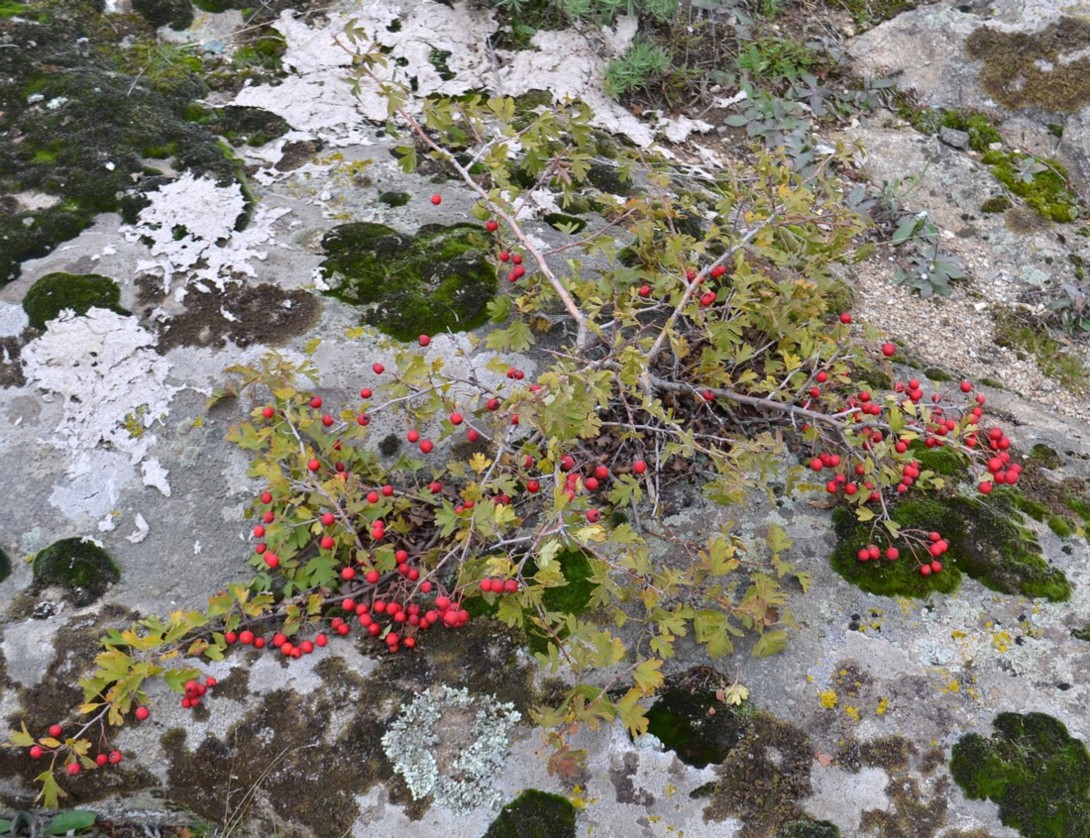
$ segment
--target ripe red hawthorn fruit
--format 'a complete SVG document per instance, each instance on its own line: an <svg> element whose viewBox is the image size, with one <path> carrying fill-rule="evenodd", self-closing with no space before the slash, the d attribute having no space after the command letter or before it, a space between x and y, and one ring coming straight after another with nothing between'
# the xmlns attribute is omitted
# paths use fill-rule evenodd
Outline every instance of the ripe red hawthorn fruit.
<svg viewBox="0 0 1090 838"><path fill-rule="evenodd" d="M893 357L896 353L896 345L891 342L887 342L882 345L881 349L882 353L885 357Z"/></svg>
<svg viewBox="0 0 1090 838"><path fill-rule="evenodd" d="M490 232L496 232L499 226L498 222L494 219L489 219L486 223L486 229Z"/></svg>
<svg viewBox="0 0 1090 838"><path fill-rule="evenodd" d="M633 463L632 469L634 473L641 475L645 473L647 469L647 463L643 460L638 460Z"/></svg>
<svg viewBox="0 0 1090 838"><path fill-rule="evenodd" d="M638 290L638 295L643 298L647 298L650 296L651 290L650 286L643 284Z"/></svg>
<svg viewBox="0 0 1090 838"><path fill-rule="evenodd" d="M321 464L319 460L315 459L309 460L307 465L308 469L312 472L317 472L321 468Z"/></svg>
<svg viewBox="0 0 1090 838"><path fill-rule="evenodd" d="M43 750L42 746L38 745L34 745L29 748L29 754L30 758L35 760L40 759L43 754Z"/></svg>
<svg viewBox="0 0 1090 838"><path fill-rule="evenodd" d="M533 479L528 481L526 485L526 490L531 493L537 493L540 489L540 485L539 481Z"/></svg>
<svg viewBox="0 0 1090 838"><path fill-rule="evenodd" d="M244 630L238 634L238 641L244 645L249 645L254 642L254 635L252 631Z"/></svg>
<svg viewBox="0 0 1090 838"><path fill-rule="evenodd" d="M886 559L891 561L899 559L899 550L894 547L889 547L885 552Z"/></svg>
<svg viewBox="0 0 1090 838"><path fill-rule="evenodd" d="M406 438L409 443L414 444L418 442L420 438L418 431L414 430L410 430L407 434Z"/></svg>
<svg viewBox="0 0 1090 838"><path fill-rule="evenodd" d="M815 375L815 380L819 383L825 383L828 379L828 374L824 371L820 371Z"/></svg>
<svg viewBox="0 0 1090 838"><path fill-rule="evenodd" d="M457 412L452 412L449 417L451 424L456 426L462 424L463 418L461 414Z"/></svg>
<svg viewBox="0 0 1090 838"><path fill-rule="evenodd" d="M433 443L430 440L426 439L420 442L419 447L422 453L427 454L431 452L434 447Z"/></svg>
<svg viewBox="0 0 1090 838"><path fill-rule="evenodd" d="M317 409L321 408L323 402L321 398L317 396L314 396L309 403L313 409Z"/></svg>
<svg viewBox="0 0 1090 838"><path fill-rule="evenodd" d="M150 712L146 706L136 706L134 713L135 718L139 721L144 721L148 719L150 715Z"/></svg>
<svg viewBox="0 0 1090 838"><path fill-rule="evenodd" d="M335 545L335 540L330 536L324 536L320 542L321 549L327 550L331 550Z"/></svg>
<svg viewBox="0 0 1090 838"><path fill-rule="evenodd" d="M560 461L560 466L561 470L568 472L572 470L575 466L575 459L570 455L564 455Z"/></svg>
<svg viewBox="0 0 1090 838"><path fill-rule="evenodd" d="M320 632L315 638L314 643L317 647L322 648L326 646L328 642L328 638L326 634Z"/></svg>
<svg viewBox="0 0 1090 838"><path fill-rule="evenodd" d="M278 568L279 564L279 558L276 554L272 553L268 553L264 556L264 560L266 564L270 569L274 569Z"/></svg>
<svg viewBox="0 0 1090 838"><path fill-rule="evenodd" d="M852 315L848 312L844 312L839 315L839 321L843 324L850 324L852 321Z"/></svg>
<svg viewBox="0 0 1090 838"><path fill-rule="evenodd" d="M81 769L79 762L72 762L67 766L66 771L70 776L74 776L79 774Z"/></svg>
<svg viewBox="0 0 1090 838"><path fill-rule="evenodd" d="M517 265L521 265L523 261L523 257L519 254L512 254L512 260L513 264Z"/></svg>
<svg viewBox="0 0 1090 838"><path fill-rule="evenodd" d="M383 364L377 362L372 365L373 372L377 375L381 375L385 370L385 368Z"/></svg>
<svg viewBox="0 0 1090 838"><path fill-rule="evenodd" d="M256 636L253 641L253 645L255 649L263 649L266 644L266 639L262 636Z"/></svg>
<svg viewBox="0 0 1090 838"><path fill-rule="evenodd" d="M720 278L726 274L726 267L722 265L718 265L711 269L710 275L714 278Z"/></svg>
<svg viewBox="0 0 1090 838"><path fill-rule="evenodd" d="M365 387L360 390L360 397L365 400L371 398L373 394L371 389Z"/></svg>
<svg viewBox="0 0 1090 838"><path fill-rule="evenodd" d="M266 491L261 494L260 499L263 504L268 504L272 502L273 498L272 493Z"/></svg>
<svg viewBox="0 0 1090 838"><path fill-rule="evenodd" d="M262 414L265 419L270 419L274 417L275 413L274 407L267 406L262 409Z"/></svg>
<svg viewBox="0 0 1090 838"><path fill-rule="evenodd" d="M118 750L114 750L109 753L108 758L109 763L114 765L118 764L122 761L123 757L122 753Z"/></svg>
<svg viewBox="0 0 1090 838"><path fill-rule="evenodd" d="M321 517L321 522L323 526L332 526L335 522L335 516L329 512L325 512Z"/></svg>
<svg viewBox="0 0 1090 838"><path fill-rule="evenodd" d="M510 253L507 251L500 251L497 256L498 260L502 262L506 262L510 260Z"/></svg>
<svg viewBox="0 0 1090 838"><path fill-rule="evenodd" d="M926 577L932 574L932 568L930 564L923 564L919 566L919 571L920 575Z"/></svg>
<svg viewBox="0 0 1090 838"><path fill-rule="evenodd" d="M418 342L421 347L427 347L430 343L431 337L425 334L421 334L418 339Z"/></svg>
<svg viewBox="0 0 1090 838"><path fill-rule="evenodd" d="M60 738L63 733L63 727L59 724L52 724L49 729L49 735L54 738Z"/></svg>
<svg viewBox="0 0 1090 838"><path fill-rule="evenodd" d="M466 433L466 440L470 443L474 443L478 441L480 437L479 433L473 428L469 428Z"/></svg>
<svg viewBox="0 0 1090 838"><path fill-rule="evenodd" d="M239 637L237 632L229 631L224 633L224 640L227 645L232 645L238 641Z"/></svg>
<svg viewBox="0 0 1090 838"><path fill-rule="evenodd" d="M440 194L435 194L431 196L430 200L432 204L437 206L442 203L442 198Z"/></svg>
<svg viewBox="0 0 1090 838"><path fill-rule="evenodd" d="M602 514L598 509L592 509L587 511L586 515L586 519L591 523L597 523L601 520Z"/></svg>

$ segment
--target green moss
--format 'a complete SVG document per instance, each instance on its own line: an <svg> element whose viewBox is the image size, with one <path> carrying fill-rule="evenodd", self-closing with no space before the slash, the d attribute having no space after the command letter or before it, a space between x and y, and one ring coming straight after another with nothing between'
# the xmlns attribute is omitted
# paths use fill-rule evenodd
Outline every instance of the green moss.
<svg viewBox="0 0 1090 838"><path fill-rule="evenodd" d="M996 379L986 377L980 378L980 384L998 390L1006 390L1005 386L1003 382Z"/></svg>
<svg viewBox="0 0 1090 838"><path fill-rule="evenodd" d="M1042 713L1002 713L993 720L995 731L990 739L973 732L962 737L953 747L950 764L951 775L970 799L988 799L997 804L1001 821L1029 838L1085 838L1090 835L1090 754L1083 743L1070 735L1061 721Z"/></svg>
<svg viewBox="0 0 1090 838"><path fill-rule="evenodd" d="M902 13L916 8L919 4L914 0L826 0L830 5L839 10L846 9L851 15L856 25L865 30L873 27Z"/></svg>
<svg viewBox="0 0 1090 838"><path fill-rule="evenodd" d="M1013 349L1020 359L1032 358L1044 374L1057 381L1073 393L1084 393L1090 386L1090 373L1078 357L1065 352L1059 341L1051 336L1039 323L1031 321L1014 309L999 307L993 313L995 324L994 340L997 345Z"/></svg>
<svg viewBox="0 0 1090 838"><path fill-rule="evenodd" d="M2 547L0 547L0 582L2 582L10 575L12 568L11 562L9 557Z"/></svg>
<svg viewBox="0 0 1090 838"><path fill-rule="evenodd" d="M805 819L792 821L784 825L776 835L776 838L840 838L841 834L839 827L829 821L823 820L818 821Z"/></svg>
<svg viewBox="0 0 1090 838"><path fill-rule="evenodd" d="M986 214L990 214L1006 212L1012 205L1008 197L1004 196L994 196L984 201L979 210Z"/></svg>
<svg viewBox="0 0 1090 838"><path fill-rule="evenodd" d="M565 797L529 788L503 807L499 815L488 828L483 838L574 838L576 831L576 810L573 804Z"/></svg>
<svg viewBox="0 0 1090 838"><path fill-rule="evenodd" d="M235 147L245 144L254 147L261 146L287 133L290 129L289 124L280 116L261 108L238 106L227 106L212 110L207 119L203 122L209 129L222 136Z"/></svg>
<svg viewBox="0 0 1090 838"><path fill-rule="evenodd" d="M557 554L554 565L540 572L533 560L528 560L523 573L551 585L542 593L542 605L550 612L579 616L587 611L595 585L591 578L595 570L587 554L577 550L564 550ZM532 653L546 653L550 638L528 629L528 647ZM553 572L553 567L559 568L564 581L560 584ZM566 630L561 630L561 638L567 636ZM535 616L528 611L527 618Z"/></svg>
<svg viewBox="0 0 1090 838"><path fill-rule="evenodd" d="M986 500L955 495L931 499L913 499L897 503L890 516L905 530L939 531L949 543L949 550L943 557L943 572L924 577L919 574L916 561L903 549L901 559L860 562L856 554L860 548L871 543L875 536L871 524L860 524L851 510L842 508L835 510L833 520L839 543L831 559L833 566L844 578L868 592L886 596L925 597L933 591L948 593L958 588L962 574L967 574L987 587L1004 593L1046 598L1051 601L1067 601L1072 587L1062 572L1049 566L1040 554L1040 547L1018 523L1019 517L1013 500L1006 492L996 492Z"/></svg>
<svg viewBox="0 0 1090 838"><path fill-rule="evenodd" d="M103 308L125 315L131 314L120 306L120 289L116 282L108 277L94 274L79 275L57 272L46 275L33 284L24 297L23 306L31 325L38 329L44 329L47 322L56 318L61 311L67 309L74 311L78 315L84 315L92 307Z"/></svg>
<svg viewBox="0 0 1090 838"><path fill-rule="evenodd" d="M713 670L697 667L662 691L647 712L648 732L656 737L684 763L699 768L721 763L746 732L747 722L739 709L726 706L716 696L716 690L725 687L729 682Z"/></svg>
<svg viewBox="0 0 1090 838"><path fill-rule="evenodd" d="M942 126L966 132L969 136L969 145L971 149L980 152L986 152L993 143L1002 143L1002 137L989 118L984 114L972 111L950 110L944 110L938 123Z"/></svg>
<svg viewBox="0 0 1090 838"><path fill-rule="evenodd" d="M143 17L154 27L169 26L174 29L179 30L187 29L193 22L193 10L190 0L132 0L132 10Z"/></svg>
<svg viewBox="0 0 1090 838"><path fill-rule="evenodd" d="M384 191L377 196L379 202L391 207L399 207L407 205L412 197L410 192Z"/></svg>
<svg viewBox="0 0 1090 838"><path fill-rule="evenodd" d="M323 275L334 283L328 293L344 301L366 307L365 319L389 335L404 341L415 340L419 335L474 329L487 321L487 305L497 290L496 272L487 255L478 226L470 224L426 225L414 236L404 235L384 225L359 221L334 228L321 241L327 258L322 264Z"/></svg>
<svg viewBox="0 0 1090 838"><path fill-rule="evenodd" d="M1077 639L1090 642L1090 621L1082 627L1078 629L1073 629L1071 633Z"/></svg>
<svg viewBox="0 0 1090 838"><path fill-rule="evenodd" d="M933 382L947 382L953 380L953 376L941 369L936 367L926 367L924 370L924 374Z"/></svg>
<svg viewBox="0 0 1090 838"><path fill-rule="evenodd" d="M929 448L919 440L911 442L910 451L915 459L919 461L922 469L932 471L942 476L964 478L969 475L969 465L966 458L953 449L945 447Z"/></svg>
<svg viewBox="0 0 1090 838"><path fill-rule="evenodd" d="M78 606L87 605L101 597L108 587L120 579L120 569L107 552L90 540L78 538L68 538L56 542L38 553L33 559L33 578L36 586L42 588L55 584L67 589L74 604Z"/></svg>
<svg viewBox="0 0 1090 838"><path fill-rule="evenodd" d="M1039 522L1043 522L1048 515L1048 509L1044 504L1027 498L1022 492L1018 492L1013 495L1015 505L1018 510L1033 520Z"/></svg>
<svg viewBox="0 0 1090 838"><path fill-rule="evenodd" d="M981 85L989 95L1006 108L1018 109L1035 107L1050 111L1076 112L1090 102L1090 57L1083 56L1073 61L1062 61L1065 56L1090 47L1090 22L1082 18L1063 17L1035 32L1005 32L987 27L976 28L965 40L965 49L969 57L982 62L980 77Z"/></svg>
<svg viewBox="0 0 1090 838"><path fill-rule="evenodd" d="M3 50L0 84L4 129L0 134L0 192L11 194L30 190L54 196L60 201L49 209L19 212L17 207L0 214L0 285L17 277L23 260L43 256L87 227L98 213L118 211L164 181L149 177L143 152L174 156L173 168L212 178L221 184L244 180L241 163L218 147L214 132L207 126L186 122L186 105L207 93L203 53L190 47L159 43L154 30L135 14L103 16L93 2L54 3L65 12L47 27L17 17L5 21L5 35L14 43L35 42L34 51Z"/></svg>
<svg viewBox="0 0 1090 838"><path fill-rule="evenodd" d="M1090 495L1079 498L1067 498L1065 501L1066 505L1074 512L1081 517L1086 524L1090 526Z"/></svg>
<svg viewBox="0 0 1090 838"><path fill-rule="evenodd" d="M1075 533L1075 529L1069 519L1058 515L1053 515L1048 518L1047 523L1051 531L1060 538L1071 538Z"/></svg>
<svg viewBox="0 0 1090 838"><path fill-rule="evenodd" d="M1035 443L1028 455L1028 458L1049 469L1057 469L1061 464L1061 460L1057 452L1052 448L1042 443Z"/></svg>
<svg viewBox="0 0 1090 838"><path fill-rule="evenodd" d="M1070 185L1071 181L1066 170L1056 161L1031 157L1020 152L986 152L981 161L990 166L993 174L1010 192L1022 198L1026 204L1046 219L1060 223L1073 222L1080 214L1080 199Z"/></svg>

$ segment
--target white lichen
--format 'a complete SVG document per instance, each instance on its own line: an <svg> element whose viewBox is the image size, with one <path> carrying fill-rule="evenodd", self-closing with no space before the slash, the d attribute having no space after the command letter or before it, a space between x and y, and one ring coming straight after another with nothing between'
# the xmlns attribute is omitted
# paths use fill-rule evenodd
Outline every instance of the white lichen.
<svg viewBox="0 0 1090 838"><path fill-rule="evenodd" d="M403 709L382 738L382 745L396 772L403 777L415 800L432 795L436 803L462 815L483 805L494 806L502 801L494 783L508 755L508 736L521 717L512 704L498 702L490 695L472 695L465 689L441 686L425 690Z"/></svg>

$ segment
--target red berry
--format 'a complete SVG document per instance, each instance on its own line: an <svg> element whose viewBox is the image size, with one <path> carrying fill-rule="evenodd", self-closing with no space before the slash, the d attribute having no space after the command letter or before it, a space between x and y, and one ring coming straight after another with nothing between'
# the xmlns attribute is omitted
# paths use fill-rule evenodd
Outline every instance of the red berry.
<svg viewBox="0 0 1090 838"><path fill-rule="evenodd" d="M486 229L490 232L497 232L499 225L497 221L493 219L491 219L486 222Z"/></svg>
<svg viewBox="0 0 1090 838"><path fill-rule="evenodd" d="M31 759L40 759L44 751L41 745L34 745L29 748L29 755Z"/></svg>
<svg viewBox="0 0 1090 838"><path fill-rule="evenodd" d="M419 447L422 453L426 454L430 453L433 449L434 445L430 440L424 439L426 440L421 441Z"/></svg>
<svg viewBox="0 0 1090 838"><path fill-rule="evenodd" d="M891 357L896 354L896 344L889 342L883 344L881 348L882 354L886 357Z"/></svg>
<svg viewBox="0 0 1090 838"><path fill-rule="evenodd" d="M894 547L889 547L885 552L886 559L891 561L895 560L899 558L899 550Z"/></svg>
<svg viewBox="0 0 1090 838"><path fill-rule="evenodd" d="M327 414L323 416L322 421L324 427L331 427L334 423L334 418L330 415Z"/></svg>
<svg viewBox="0 0 1090 838"><path fill-rule="evenodd" d="M430 343L430 336L425 334L421 334L418 339L418 342L421 347L427 347Z"/></svg>
<svg viewBox="0 0 1090 838"><path fill-rule="evenodd" d="M967 393L972 392L973 386L970 382L966 380L961 382L960 386L961 392Z"/></svg>
<svg viewBox="0 0 1090 838"><path fill-rule="evenodd" d="M373 372L377 375L381 375L385 370L385 368L383 364L377 362L372 365Z"/></svg>
<svg viewBox="0 0 1090 838"><path fill-rule="evenodd" d="M316 459L309 460L307 465L308 469L312 472L316 472L320 469L321 465L320 461Z"/></svg>
<svg viewBox="0 0 1090 838"><path fill-rule="evenodd" d="M360 397L365 400L371 398L373 394L371 388L362 388L360 391Z"/></svg>
<svg viewBox="0 0 1090 838"><path fill-rule="evenodd" d="M647 469L647 465L645 461L641 460L636 460L633 464L632 468L634 473L643 475Z"/></svg>
<svg viewBox="0 0 1090 838"><path fill-rule="evenodd" d="M265 555L264 560L267 566L271 569L276 569L279 565L279 557L275 554L269 553Z"/></svg>
<svg viewBox="0 0 1090 838"><path fill-rule="evenodd" d="M930 568L932 573L938 573L942 571L943 567L942 563L937 560L933 560L930 564Z"/></svg>
<svg viewBox="0 0 1090 838"><path fill-rule="evenodd" d="M137 706L134 712L135 718L140 721L146 721L150 715L150 712L147 707L143 706Z"/></svg>
<svg viewBox="0 0 1090 838"><path fill-rule="evenodd" d="M262 413L263 417L267 419L271 419L275 414L275 410L272 406L267 406L263 408Z"/></svg>
<svg viewBox="0 0 1090 838"><path fill-rule="evenodd" d="M932 568L930 564L922 564L919 568L919 574L926 577L930 575L932 571Z"/></svg>
<svg viewBox="0 0 1090 838"><path fill-rule="evenodd" d="M73 762L67 765L66 771L71 776L79 775L81 767L78 762Z"/></svg>
<svg viewBox="0 0 1090 838"><path fill-rule="evenodd" d="M335 517L332 513L326 512L321 517L321 523L325 526L332 526L335 522Z"/></svg>
<svg viewBox="0 0 1090 838"><path fill-rule="evenodd" d="M500 251L496 257L502 262L506 262L510 260L510 253L506 251Z"/></svg>
<svg viewBox="0 0 1090 838"><path fill-rule="evenodd" d="M586 515L586 519L591 523L596 523L600 521L602 516L601 512L596 509L592 509L587 511Z"/></svg>
<svg viewBox="0 0 1090 838"><path fill-rule="evenodd" d="M319 396L314 396L309 403L312 408L317 409L321 408L322 404L322 400Z"/></svg>
<svg viewBox="0 0 1090 838"><path fill-rule="evenodd" d="M526 485L526 490L531 493L537 493L540 489L540 485L539 481L535 480L529 480Z"/></svg>
<svg viewBox="0 0 1090 838"><path fill-rule="evenodd" d="M455 412L450 414L449 421L450 419L451 424L456 426L459 425L463 422L463 416L459 413Z"/></svg>
<svg viewBox="0 0 1090 838"><path fill-rule="evenodd" d="M646 298L650 296L651 290L650 286L643 284L638 290L638 295L643 298Z"/></svg>
<svg viewBox="0 0 1090 838"><path fill-rule="evenodd" d="M324 536L321 540L320 545L322 549L327 550L331 550L335 545L335 540L330 536Z"/></svg>
<svg viewBox="0 0 1090 838"><path fill-rule="evenodd" d="M320 632L315 638L314 643L317 647L321 648L326 646L328 642L328 638L326 634Z"/></svg>
<svg viewBox="0 0 1090 838"><path fill-rule="evenodd" d="M850 324L852 321L852 316L849 312L844 312L839 315L839 321L844 324Z"/></svg>
<svg viewBox="0 0 1090 838"><path fill-rule="evenodd" d="M414 444L418 442L420 438L419 433L415 430L410 430L407 434L406 438L408 442Z"/></svg>
<svg viewBox="0 0 1090 838"><path fill-rule="evenodd" d="M122 753L117 750L112 750L108 756L108 760L110 764L118 764L122 761L123 757Z"/></svg>
<svg viewBox="0 0 1090 838"><path fill-rule="evenodd" d="M239 642L245 645L249 645L254 642L254 636L252 632L248 630L243 630L238 636Z"/></svg>
<svg viewBox="0 0 1090 838"><path fill-rule="evenodd" d="M825 464L820 458L815 458L810 461L809 467L814 471L821 471Z"/></svg>
<svg viewBox="0 0 1090 838"><path fill-rule="evenodd" d="M443 198L438 194L433 194L430 199L432 204L437 206L441 204Z"/></svg>
<svg viewBox="0 0 1090 838"><path fill-rule="evenodd" d="M273 499L272 493L266 491L262 493L260 498L262 503L267 504L271 503Z"/></svg>
<svg viewBox="0 0 1090 838"><path fill-rule="evenodd" d="M54 738L60 738L63 733L63 727L59 724L52 724L49 729L49 735Z"/></svg>

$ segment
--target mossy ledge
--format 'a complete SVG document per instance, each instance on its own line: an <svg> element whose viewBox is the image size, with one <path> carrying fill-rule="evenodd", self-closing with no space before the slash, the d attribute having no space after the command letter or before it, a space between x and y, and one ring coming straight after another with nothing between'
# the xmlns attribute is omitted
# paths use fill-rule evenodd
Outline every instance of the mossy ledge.
<svg viewBox="0 0 1090 838"><path fill-rule="evenodd" d="M1003 593L1045 598L1051 601L1067 601L1071 594L1071 586L1063 572L1048 565L1040 554L1040 547L1029 532L1020 526L1021 517L1007 493L997 492L986 500L955 495L932 499L914 499L901 502L892 509L891 518L905 530L940 531L949 544L942 572L925 577L919 574L916 563L904 548L901 559L860 562L855 554L878 537L872 524L859 522L851 509L839 508L833 512L833 523L839 542L831 560L834 569L847 580L868 592L880 595L923 598L934 592L950 593L959 586L963 573L992 589Z"/></svg>
<svg viewBox="0 0 1090 838"><path fill-rule="evenodd" d="M333 282L327 293L346 302L366 307L365 320L390 336L403 341L415 340L419 335L468 330L481 326L487 319L487 305L497 291L497 274L487 255L481 229L473 224L425 225L414 235L402 234L384 224L357 222L338 226L325 235L321 243L327 257L322 264L323 276Z"/></svg>
<svg viewBox="0 0 1090 838"><path fill-rule="evenodd" d="M1062 722L1044 713L1002 713L993 720L995 731L990 739L976 733L964 735L953 747L950 764L951 775L970 799L988 799L997 804L1002 823L1018 830L1028 838L1087 838L1090 834L1090 755L1084 743L1070 735Z"/></svg>
<svg viewBox="0 0 1090 838"><path fill-rule="evenodd" d="M32 327L43 330L47 322L54 319L64 310L72 310L78 315L85 315L90 308L104 308L126 316L131 313L120 306L120 288L112 278L95 274L74 274L56 272L45 275L35 282L27 292L22 304Z"/></svg>
<svg viewBox="0 0 1090 838"><path fill-rule="evenodd" d="M566 797L529 788L503 807L499 815L488 828L483 838L573 838L576 834L576 808Z"/></svg>
<svg viewBox="0 0 1090 838"><path fill-rule="evenodd" d="M33 559L33 579L36 587L40 589L52 585L60 586L66 589L73 604L79 606L89 605L101 597L111 585L119 581L121 574L118 566L110 555L101 547L91 540L82 538L67 538L56 542L38 553Z"/></svg>

